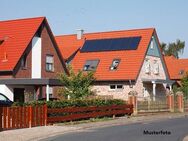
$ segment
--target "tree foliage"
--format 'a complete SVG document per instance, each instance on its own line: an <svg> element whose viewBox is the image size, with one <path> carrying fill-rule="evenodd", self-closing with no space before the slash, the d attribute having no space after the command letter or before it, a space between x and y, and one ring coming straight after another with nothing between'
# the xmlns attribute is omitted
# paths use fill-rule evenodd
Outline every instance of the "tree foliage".
<svg viewBox="0 0 188 141"><path fill-rule="evenodd" d="M72 67L69 66L68 68L69 70L69 75L68 75L64 73L59 74L59 78L60 80L63 84L63 86L60 91L64 96L68 98L70 95L70 99L83 99L90 95L92 93L90 88L92 83L95 79L94 77L94 73L90 71L88 72L78 71L76 74L73 70Z"/></svg>
<svg viewBox="0 0 188 141"><path fill-rule="evenodd" d="M185 45L185 42L178 39L177 38L176 42L169 43L168 45L165 43L161 43L161 46L160 44L163 53L165 56L169 56L173 55L174 57L179 58L179 55L183 53Z"/></svg>
<svg viewBox="0 0 188 141"><path fill-rule="evenodd" d="M187 71L181 80L182 87L181 88L182 92L183 92L185 97L188 98L188 73Z"/></svg>

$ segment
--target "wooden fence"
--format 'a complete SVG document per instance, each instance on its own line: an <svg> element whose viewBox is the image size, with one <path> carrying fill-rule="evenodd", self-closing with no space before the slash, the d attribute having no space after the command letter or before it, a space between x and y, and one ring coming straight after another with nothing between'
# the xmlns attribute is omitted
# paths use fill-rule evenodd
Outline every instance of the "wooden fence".
<svg viewBox="0 0 188 141"><path fill-rule="evenodd" d="M114 105L110 106L92 107L73 107L65 108L59 109L61 108L55 108L51 109L49 108L47 112L48 113L47 122L48 123L62 122L66 121L70 121L83 119L92 118L108 116L117 115L125 114L129 114L129 115L133 113L133 105L129 105L125 104L127 105Z"/></svg>
<svg viewBox="0 0 188 141"><path fill-rule="evenodd" d="M115 115L122 115L129 114L129 115L133 113L133 105L126 105L128 104L125 105L100 106L102 107L79 107L59 108L49 108L48 109L46 105L40 105L32 107L33 106L21 107L0 107L0 131L5 130L23 128L28 128L38 126L43 126L48 124L46 123L51 123L68 121L77 120L88 118L92 118L108 116Z"/></svg>
<svg viewBox="0 0 188 141"><path fill-rule="evenodd" d="M31 107L33 106L21 107L0 107L0 115L1 113L0 120L0 130L16 129L21 128L26 128L38 126L42 126L46 125L47 113L47 106L45 105L40 105L42 106L37 106Z"/></svg>

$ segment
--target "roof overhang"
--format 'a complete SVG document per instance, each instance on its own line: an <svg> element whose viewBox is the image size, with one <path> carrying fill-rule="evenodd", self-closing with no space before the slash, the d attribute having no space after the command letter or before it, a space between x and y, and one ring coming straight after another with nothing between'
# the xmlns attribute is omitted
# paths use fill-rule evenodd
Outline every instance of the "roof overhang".
<svg viewBox="0 0 188 141"><path fill-rule="evenodd" d="M106 80L108 79L104 80L106 79L102 80L97 80L99 79L95 80L95 82L131 82L129 81L134 82L136 81L132 79L116 79Z"/></svg>
<svg viewBox="0 0 188 141"><path fill-rule="evenodd" d="M173 80L159 79L147 79L143 78L142 81L144 83L150 83L163 84L169 84L171 85L176 82Z"/></svg>
<svg viewBox="0 0 188 141"><path fill-rule="evenodd" d="M20 78L13 78L11 79L0 79L0 84L11 85L38 85L43 86L47 85L54 86L62 86L62 84L59 79L37 79L23 78L24 79Z"/></svg>

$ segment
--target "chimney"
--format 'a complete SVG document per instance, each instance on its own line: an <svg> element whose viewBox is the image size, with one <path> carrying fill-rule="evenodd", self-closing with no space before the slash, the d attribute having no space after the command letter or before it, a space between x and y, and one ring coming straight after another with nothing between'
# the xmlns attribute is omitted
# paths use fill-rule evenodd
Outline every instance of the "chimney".
<svg viewBox="0 0 188 141"><path fill-rule="evenodd" d="M84 30L82 29L77 29L77 40L78 40L82 39L84 32Z"/></svg>

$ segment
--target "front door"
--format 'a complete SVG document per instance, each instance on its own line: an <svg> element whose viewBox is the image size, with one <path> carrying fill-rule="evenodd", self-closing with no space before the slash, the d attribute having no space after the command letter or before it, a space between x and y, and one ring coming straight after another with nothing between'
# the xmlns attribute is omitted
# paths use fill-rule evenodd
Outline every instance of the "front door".
<svg viewBox="0 0 188 141"><path fill-rule="evenodd" d="M24 88L14 88L14 102L24 102Z"/></svg>

